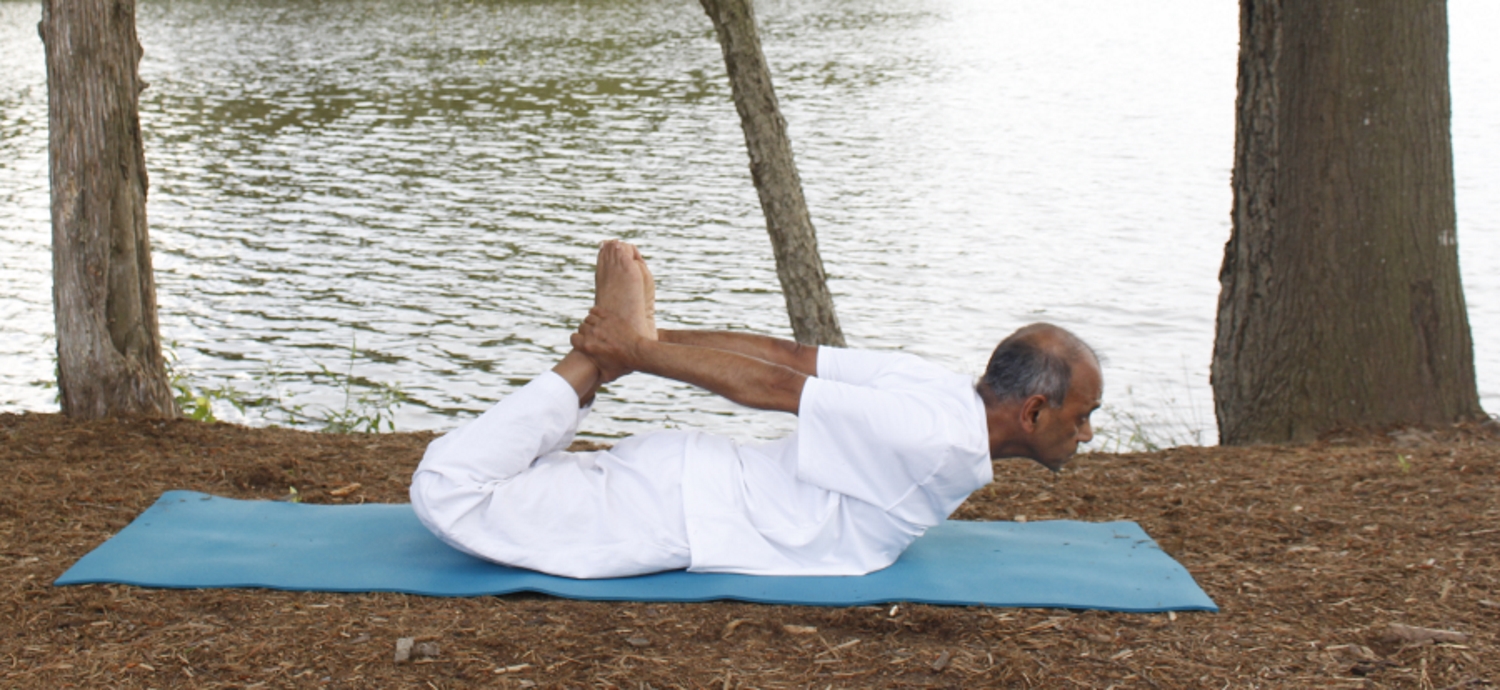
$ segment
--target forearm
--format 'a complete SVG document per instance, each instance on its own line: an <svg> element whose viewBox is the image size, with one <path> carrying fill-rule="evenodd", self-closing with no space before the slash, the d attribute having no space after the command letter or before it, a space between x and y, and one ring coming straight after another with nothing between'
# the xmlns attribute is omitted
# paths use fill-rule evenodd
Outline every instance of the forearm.
<svg viewBox="0 0 1500 690"><path fill-rule="evenodd" d="M806 376L816 376L818 345L801 345L793 341L756 334L723 331L669 330L660 329L657 334L661 342L720 350L740 354L791 369Z"/></svg>
<svg viewBox="0 0 1500 690"><path fill-rule="evenodd" d="M721 348L683 344L665 340L642 342L636 351L633 364L636 370L694 385L748 407L797 413L802 390L807 375L793 368L748 354Z"/></svg>

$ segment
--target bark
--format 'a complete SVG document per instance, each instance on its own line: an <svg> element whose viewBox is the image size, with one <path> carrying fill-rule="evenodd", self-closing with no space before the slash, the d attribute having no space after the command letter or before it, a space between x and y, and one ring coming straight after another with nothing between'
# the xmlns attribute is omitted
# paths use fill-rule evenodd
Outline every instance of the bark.
<svg viewBox="0 0 1500 690"><path fill-rule="evenodd" d="M1475 382L1472 344L1458 268L1448 80L1446 11L1443 0L1242 0L1232 234L1225 248L1212 378L1222 444L1303 441L1340 427L1449 423L1482 415Z"/></svg>
<svg viewBox="0 0 1500 690"><path fill-rule="evenodd" d="M779 277L795 337L799 343L843 346L845 342L838 322L792 152L785 121L780 112L758 35L751 0L700 0L714 26L723 51L736 109L740 117L750 158L750 166L771 239Z"/></svg>
<svg viewBox="0 0 1500 690"><path fill-rule="evenodd" d="M78 418L117 416L174 416L176 412L161 350L145 210L147 182L138 111L138 95L145 86L137 71L142 52L135 31L134 0L44 0L40 32L45 46L48 79L55 316L58 351L58 380L63 413Z"/></svg>

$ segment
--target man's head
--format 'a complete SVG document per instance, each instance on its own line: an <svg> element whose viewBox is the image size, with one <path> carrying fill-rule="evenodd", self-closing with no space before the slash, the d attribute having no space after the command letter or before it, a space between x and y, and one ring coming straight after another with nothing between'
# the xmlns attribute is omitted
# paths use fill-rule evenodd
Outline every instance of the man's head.
<svg viewBox="0 0 1500 690"><path fill-rule="evenodd" d="M986 407L992 457L1029 457L1054 470L1059 469L1076 450L1078 444L1092 440L1092 428L1088 417L1099 406L1102 393L1102 375L1097 356L1089 346L1067 330L1044 322L1023 327L1003 340L996 348L977 387Z"/></svg>

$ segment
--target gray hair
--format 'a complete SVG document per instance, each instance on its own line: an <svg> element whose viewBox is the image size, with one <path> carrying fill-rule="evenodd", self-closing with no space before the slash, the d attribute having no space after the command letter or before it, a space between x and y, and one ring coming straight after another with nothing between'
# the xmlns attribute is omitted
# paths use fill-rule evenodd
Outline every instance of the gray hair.
<svg viewBox="0 0 1500 690"><path fill-rule="evenodd" d="M1000 342L992 354L979 385L995 403L1017 402L1041 394L1052 408L1062 407L1070 387L1073 363L1087 356L1098 362L1098 357L1088 345L1067 330L1043 322L1023 327Z"/></svg>

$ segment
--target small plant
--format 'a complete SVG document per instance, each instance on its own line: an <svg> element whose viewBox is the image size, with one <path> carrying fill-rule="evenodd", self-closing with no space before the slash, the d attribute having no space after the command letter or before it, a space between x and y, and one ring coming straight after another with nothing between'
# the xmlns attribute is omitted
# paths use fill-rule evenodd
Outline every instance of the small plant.
<svg viewBox="0 0 1500 690"><path fill-rule="evenodd" d="M351 337L347 370L343 375L333 371L319 363L320 373L314 377L331 381L344 391L344 402L342 408L325 407L320 416L324 431L332 433L376 433L395 430L395 408L408 398L397 385L358 379L353 375L357 352L355 338Z"/></svg>
<svg viewBox="0 0 1500 690"><path fill-rule="evenodd" d="M1117 453L1134 452L1155 452L1182 445L1201 445L1204 431L1179 420L1163 420L1157 415L1144 416L1108 404L1099 409L1104 418L1096 424L1095 439L1091 446L1093 452Z"/></svg>
<svg viewBox="0 0 1500 690"><path fill-rule="evenodd" d="M310 405L294 401L284 391L283 383L290 377L281 361L271 363L253 377L259 390L254 394L248 394L225 385L209 388L196 386L190 371L180 366L174 348L167 349L169 379L179 406L185 416L200 421L219 421L213 410L216 403L227 403L244 416L254 411L266 422L295 427L313 427L328 433L374 433L395 431L395 410L409 399L399 385L368 380L354 375L358 352L355 341L351 339L346 370L341 373L315 361L316 370L303 375L310 383L333 386L343 393L343 405L339 407L318 404Z"/></svg>
<svg viewBox="0 0 1500 690"><path fill-rule="evenodd" d="M219 421L213 410L214 403L219 402L227 403L243 413L246 405L242 395L227 384L211 388L199 388L195 386L190 371L182 365L176 350L179 344L174 341L169 343L165 349L166 369L169 384L173 391L176 404L185 417L202 422L215 422Z"/></svg>
<svg viewBox="0 0 1500 690"><path fill-rule="evenodd" d="M1162 434L1152 428L1136 413L1109 406L1104 406L1099 410L1105 417L1097 426L1092 451L1110 453L1137 452L1156 452L1168 447L1179 445L1172 436Z"/></svg>
<svg viewBox="0 0 1500 690"><path fill-rule="evenodd" d="M1154 412L1144 416L1113 405L1103 405L1097 413L1103 418L1097 420L1095 426L1095 439L1090 445L1089 452L1119 453L1134 452L1156 452L1169 448L1184 445L1202 445L1205 431L1201 422L1185 420L1175 413L1166 418ZM1126 387L1126 401L1134 407L1133 389ZM1191 391L1189 387L1189 409L1192 409ZM1169 404L1175 401L1168 399Z"/></svg>
<svg viewBox="0 0 1500 690"><path fill-rule="evenodd" d="M1397 463L1400 470L1403 474L1410 472L1412 466L1408 457L1402 454L1397 454L1396 457Z"/></svg>
<svg viewBox="0 0 1500 690"><path fill-rule="evenodd" d="M396 385L359 379L352 376L352 372L341 375L320 366L322 370L319 376L332 379L344 390L345 400L342 408L324 407L315 418L322 423L322 431L333 433L379 433L383 431L395 432L395 408L407 400L405 393ZM356 386L360 391L355 393Z"/></svg>

